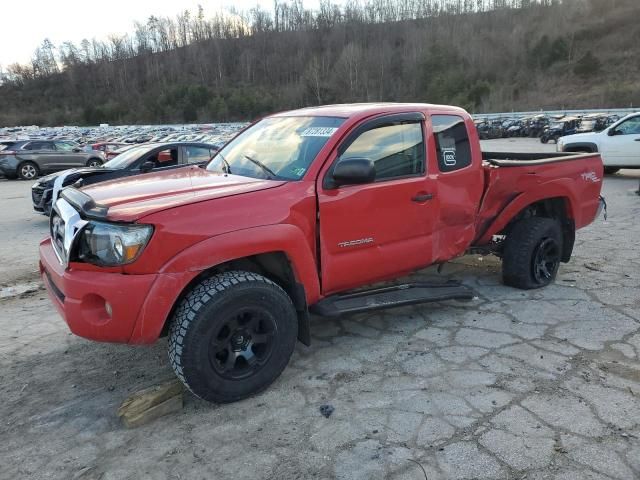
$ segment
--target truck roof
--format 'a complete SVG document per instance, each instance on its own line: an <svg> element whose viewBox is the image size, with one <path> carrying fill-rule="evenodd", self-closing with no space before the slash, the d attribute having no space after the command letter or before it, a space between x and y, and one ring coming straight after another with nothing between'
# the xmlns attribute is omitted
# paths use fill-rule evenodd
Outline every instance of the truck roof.
<svg viewBox="0 0 640 480"><path fill-rule="evenodd" d="M304 108L278 113L274 115L275 117L286 116L321 116L347 118L366 116L384 113L405 112L408 110L421 111L427 110L452 112L453 111L463 114L468 114L464 109L457 107L443 105L420 103L389 103L368 103L338 104Z"/></svg>

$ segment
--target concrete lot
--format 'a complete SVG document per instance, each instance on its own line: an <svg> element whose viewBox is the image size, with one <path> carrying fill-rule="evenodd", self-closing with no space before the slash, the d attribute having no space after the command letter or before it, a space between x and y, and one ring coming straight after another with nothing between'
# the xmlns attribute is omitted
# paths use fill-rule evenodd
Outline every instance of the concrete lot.
<svg viewBox="0 0 640 480"><path fill-rule="evenodd" d="M640 255L640 197L634 195L640 173L628 172L605 179L604 192L609 203L609 217L579 232L573 260L562 267L556 284L542 290L525 292L501 286L499 262L492 258L465 257L445 266L440 278L459 279L476 290L478 298L470 302L448 302L330 320L314 319L312 348L299 345L289 366L271 389L256 397L230 405L210 405L186 394L184 410L134 430L126 430L114 415L118 405L132 392L174 377L166 358L166 341L149 347L97 344L71 335L42 290L0 301L0 383L2 390L0 409L0 479L34 478L76 479L171 478L242 479L424 479L423 467L429 479L523 479L592 480L640 478ZM2 284L28 278L36 268L36 244L46 230L46 219L31 214L26 183L0 181L0 244ZM492 141L484 149L540 149L541 144L522 140L512 143ZM417 279L431 279L439 275L431 268L413 275ZM318 412L323 403L336 407L329 419Z"/></svg>

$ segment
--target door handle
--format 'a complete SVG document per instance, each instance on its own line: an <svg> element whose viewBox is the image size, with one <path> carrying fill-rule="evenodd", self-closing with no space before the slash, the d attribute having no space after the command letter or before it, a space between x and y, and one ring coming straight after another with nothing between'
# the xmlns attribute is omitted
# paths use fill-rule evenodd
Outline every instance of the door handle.
<svg viewBox="0 0 640 480"><path fill-rule="evenodd" d="M433 194L429 193L422 193L417 195L412 198L412 201L420 203L433 199Z"/></svg>
<svg viewBox="0 0 640 480"><path fill-rule="evenodd" d="M640 142L640 138L638 138L634 140L637 142Z"/></svg>

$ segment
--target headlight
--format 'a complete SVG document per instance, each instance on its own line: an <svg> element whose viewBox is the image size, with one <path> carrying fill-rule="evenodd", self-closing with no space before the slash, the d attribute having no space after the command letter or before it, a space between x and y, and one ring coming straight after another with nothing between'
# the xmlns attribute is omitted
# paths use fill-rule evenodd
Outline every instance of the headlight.
<svg viewBox="0 0 640 480"><path fill-rule="evenodd" d="M115 266L129 264L137 259L147 244L153 232L153 226L136 224L124 225L91 221L83 230L78 241L77 254L78 260L102 266Z"/></svg>

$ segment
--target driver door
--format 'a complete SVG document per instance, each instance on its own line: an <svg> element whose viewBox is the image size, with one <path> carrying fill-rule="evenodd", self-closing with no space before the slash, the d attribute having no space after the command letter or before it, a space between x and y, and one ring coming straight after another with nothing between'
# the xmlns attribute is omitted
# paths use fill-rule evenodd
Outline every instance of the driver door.
<svg viewBox="0 0 640 480"><path fill-rule="evenodd" d="M424 117L421 113L389 115L370 120L354 129L332 155L328 169L323 171L318 180L319 221L322 288L325 295L342 291L392 277L397 277L399 272L408 272L431 263L433 253L430 238L436 224L438 204L436 193L436 176L428 177L426 170L426 137ZM376 172L376 181L367 184L332 187L331 172L335 162L344 158L366 158L374 161Z"/></svg>

